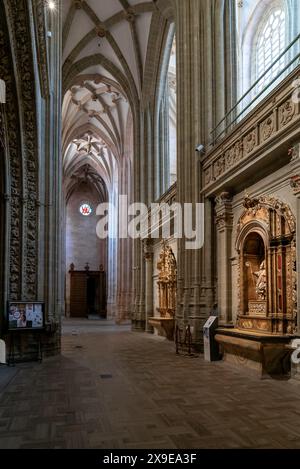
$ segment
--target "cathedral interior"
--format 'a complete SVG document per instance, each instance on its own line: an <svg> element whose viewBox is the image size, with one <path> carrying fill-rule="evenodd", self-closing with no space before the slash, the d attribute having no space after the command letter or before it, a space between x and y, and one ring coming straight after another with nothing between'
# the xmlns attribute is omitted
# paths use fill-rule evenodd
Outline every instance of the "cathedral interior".
<svg viewBox="0 0 300 469"><path fill-rule="evenodd" d="M300 1L294 0L0 0L0 449L193 449L300 449L300 34Z"/></svg>

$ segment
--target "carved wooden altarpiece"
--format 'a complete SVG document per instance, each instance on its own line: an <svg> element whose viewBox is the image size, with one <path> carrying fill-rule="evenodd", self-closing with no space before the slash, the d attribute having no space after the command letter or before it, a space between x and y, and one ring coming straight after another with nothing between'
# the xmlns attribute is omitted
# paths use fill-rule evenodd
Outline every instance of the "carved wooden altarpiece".
<svg viewBox="0 0 300 469"><path fill-rule="evenodd" d="M171 248L164 243L157 267L159 272L159 279L157 283L159 291L159 306L158 311L162 317L169 318L174 318L175 314L176 304L177 273L177 266L175 257Z"/></svg>
<svg viewBox="0 0 300 469"><path fill-rule="evenodd" d="M251 199L246 195L244 202L244 211L239 220L237 231L237 238L236 247L239 254L239 311L237 323L237 328L273 334L293 334L296 328L297 308L296 252L296 227L295 218L289 206L273 197L260 197L256 199Z"/></svg>

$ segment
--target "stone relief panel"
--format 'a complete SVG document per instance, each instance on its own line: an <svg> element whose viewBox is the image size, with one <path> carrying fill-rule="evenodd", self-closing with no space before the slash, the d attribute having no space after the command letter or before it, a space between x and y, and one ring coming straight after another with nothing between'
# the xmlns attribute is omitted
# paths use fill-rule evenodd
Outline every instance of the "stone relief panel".
<svg viewBox="0 0 300 469"><path fill-rule="evenodd" d="M273 135L275 128L274 115L272 114L260 124L260 140L263 142L267 140Z"/></svg>
<svg viewBox="0 0 300 469"><path fill-rule="evenodd" d="M296 112L296 107L295 103L291 100L287 100L284 104L279 107L279 128L285 127L286 125L292 121L295 116Z"/></svg>
<svg viewBox="0 0 300 469"><path fill-rule="evenodd" d="M253 129L252 131L248 133L244 139L244 142L245 154L250 154L254 149L256 145L257 138L256 137L256 129Z"/></svg>

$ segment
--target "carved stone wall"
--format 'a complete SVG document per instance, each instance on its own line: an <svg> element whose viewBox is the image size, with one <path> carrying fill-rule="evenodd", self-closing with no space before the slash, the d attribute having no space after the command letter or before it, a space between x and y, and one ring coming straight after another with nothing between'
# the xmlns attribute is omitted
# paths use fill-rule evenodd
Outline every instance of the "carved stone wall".
<svg viewBox="0 0 300 469"><path fill-rule="evenodd" d="M5 146L5 151L8 155L10 167L9 180L6 187L10 187L10 193L2 195L9 198L10 206L10 274L10 299L17 299L21 293L22 237L22 203L23 171L21 147L21 131L20 133L17 93L13 67L13 60L10 48L10 39L6 22L6 16L3 3L0 4L0 75L6 84L6 104L2 108L2 119L3 139ZM8 275L8 270L6 267L6 275Z"/></svg>
<svg viewBox="0 0 300 469"><path fill-rule="evenodd" d="M61 107L59 92L49 95L47 79L42 84L38 74L47 68L48 54L46 34L41 31L45 26L45 3L41 0L9 0L0 3L0 77L6 82L6 103L1 105L0 114L1 143L4 156L3 180L1 186L1 204L4 199L1 221L5 226L1 233L0 245L5 247L4 272L0 277L1 303L0 335L9 341L5 334L5 316L7 301L11 300L32 301L41 301L45 303L47 329L43 338L44 349L47 354L58 353L60 346L59 310L61 303L58 295L59 261L60 244L54 247L45 240L48 235L55 240L59 226L60 217L56 217L60 199L60 166L58 162L60 135L60 125L54 110ZM22 350L30 353L34 341L31 333L22 338ZM58 23L53 29L53 46L59 46L60 27ZM60 73L60 58L56 58L52 72L56 78ZM49 265L52 269L51 278L44 277ZM50 296L46 290L49 284ZM32 15L33 8L36 14Z"/></svg>
<svg viewBox="0 0 300 469"><path fill-rule="evenodd" d="M39 221L38 216L38 152L36 103L35 92L35 81L32 50L32 43L31 32L29 24L29 12L26 0L11 0L7 2L8 8L8 15L11 26L12 33L10 38L11 46L15 56L15 65L20 75L18 83L20 118L22 124L21 135L22 158L24 171L23 174L23 192L22 196L23 212L23 256L22 263L24 276L21 295L26 299L31 300L36 299L37 291L38 234Z"/></svg>

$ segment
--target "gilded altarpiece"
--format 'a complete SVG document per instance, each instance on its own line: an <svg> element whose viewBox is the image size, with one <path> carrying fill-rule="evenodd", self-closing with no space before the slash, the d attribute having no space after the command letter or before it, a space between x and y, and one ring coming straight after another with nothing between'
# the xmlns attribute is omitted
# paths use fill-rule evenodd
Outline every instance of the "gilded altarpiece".
<svg viewBox="0 0 300 469"><path fill-rule="evenodd" d="M244 330L275 334L291 334L295 332L297 324L297 290L296 267L296 225L294 216L291 211L290 207L277 199L272 197L263 197L251 199L246 195L244 202L244 211L239 220L237 231L236 249L239 255L238 292L239 296L238 300L239 307L237 323L237 327Z"/></svg>

